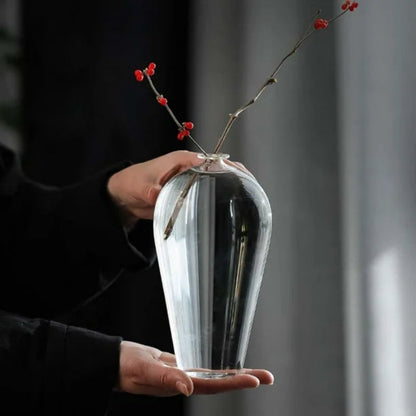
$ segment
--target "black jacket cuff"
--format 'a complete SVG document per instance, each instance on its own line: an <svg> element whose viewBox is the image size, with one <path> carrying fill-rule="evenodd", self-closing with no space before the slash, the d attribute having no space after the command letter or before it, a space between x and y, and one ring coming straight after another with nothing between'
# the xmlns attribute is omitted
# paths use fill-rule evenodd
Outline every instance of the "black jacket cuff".
<svg viewBox="0 0 416 416"><path fill-rule="evenodd" d="M44 402L46 415L68 415L83 414L103 416L108 406L109 399L118 379L119 367L119 358L121 338L116 336L110 336L86 329L70 326L66 326L56 322L51 322L49 327L47 351L45 394Z"/></svg>

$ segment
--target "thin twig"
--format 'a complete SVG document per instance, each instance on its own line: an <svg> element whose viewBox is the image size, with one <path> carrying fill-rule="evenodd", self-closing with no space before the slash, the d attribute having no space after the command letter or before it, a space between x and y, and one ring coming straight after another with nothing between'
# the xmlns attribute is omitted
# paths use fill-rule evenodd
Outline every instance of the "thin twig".
<svg viewBox="0 0 416 416"><path fill-rule="evenodd" d="M163 97L158 91L155 86L151 78L147 72L147 70L142 71L146 77L148 82L156 97L156 98ZM182 130L183 126L178 120L173 112L170 108L167 102L164 106L173 120L180 130ZM189 133L187 136L198 148L206 157L207 153Z"/></svg>
<svg viewBox="0 0 416 416"><path fill-rule="evenodd" d="M281 60L273 72L260 87L256 95L249 101L244 105L238 108L234 113L230 114L228 121L219 139L218 140L214 150L214 153L218 152L226 139L233 124L240 115L252 105L256 102L266 89L269 86L277 83L277 79L276 77L278 73L284 64L290 57L296 53L296 52L311 35L316 31L313 27L313 22L316 18L321 12L319 9L315 14L313 19L306 30L293 47Z"/></svg>
<svg viewBox="0 0 416 416"><path fill-rule="evenodd" d="M238 117L251 106L255 103L269 86L277 83L277 75L282 67L289 58L294 55L297 51L306 41L309 37L320 29L326 28L329 23L332 23L345 14L349 10L353 11L358 5L357 1L352 3L348 0L342 6L343 11L331 19L324 21L325 25L320 27L315 25L319 20L323 21L323 19L315 20L320 14L322 10L318 10L309 24L294 46L281 60L272 73L260 87L255 96L242 106L238 108L235 112L229 114L229 118L223 131L217 142L213 152L214 154L218 153L225 141L229 133L232 126ZM196 172L190 178L179 196L164 232L164 239L167 239L170 235L180 210L189 191L197 178ZM167 103L163 104L173 120L178 127L180 131L184 130L183 125L179 122L170 108ZM155 87L146 69L143 71L150 85L158 100L162 96ZM201 151L207 158L204 163L210 163L208 159L208 155L205 151L189 133L187 136Z"/></svg>
<svg viewBox="0 0 416 416"><path fill-rule="evenodd" d="M194 183L197 178L198 174L194 173L189 179L184 188L181 192L174 207L174 209L165 228L164 233L164 239L166 240L170 235L172 231L178 215L182 207L186 197L190 189Z"/></svg>

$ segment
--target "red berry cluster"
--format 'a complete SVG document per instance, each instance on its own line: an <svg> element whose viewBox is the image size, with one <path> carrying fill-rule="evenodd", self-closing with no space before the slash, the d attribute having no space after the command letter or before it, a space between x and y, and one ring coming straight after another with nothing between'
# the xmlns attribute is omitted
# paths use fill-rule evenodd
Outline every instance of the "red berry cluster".
<svg viewBox="0 0 416 416"><path fill-rule="evenodd" d="M188 130L192 130L194 126L194 124L193 123L188 121L189 122L184 122L182 123L182 127L179 132L177 136L178 140L183 140L185 136L186 137L190 135L190 131Z"/></svg>
<svg viewBox="0 0 416 416"><path fill-rule="evenodd" d="M155 72L156 64L152 62L151 62L145 70L146 72L149 76L153 76Z"/></svg>
<svg viewBox="0 0 416 416"><path fill-rule="evenodd" d="M140 82L144 80L145 73L146 74L150 76L153 76L155 72L156 64L152 62L152 63L149 64L148 67L143 70L144 71L137 69L134 72L134 73L136 80Z"/></svg>
<svg viewBox="0 0 416 416"><path fill-rule="evenodd" d="M345 3L343 3L341 7L343 11L344 10L350 9L348 10L353 11L358 7L358 2L353 2L352 5L350 0L346 0Z"/></svg>
<svg viewBox="0 0 416 416"><path fill-rule="evenodd" d="M138 69L137 68L134 72L134 73L136 80L140 82L143 81L144 77L144 75L142 71Z"/></svg>
<svg viewBox="0 0 416 416"><path fill-rule="evenodd" d="M156 97L157 100L159 104L163 105L161 106L166 106L168 101L163 95L160 95Z"/></svg>
<svg viewBox="0 0 416 416"><path fill-rule="evenodd" d="M327 27L329 23L328 20L320 18L314 22L314 28L317 30L328 28Z"/></svg>
<svg viewBox="0 0 416 416"><path fill-rule="evenodd" d="M256 96L246 104L239 108L233 113L229 115L230 117L222 134L218 140L214 153L220 149L229 132L231 126L238 116L256 101L257 98L262 94L266 87L276 82L275 76L285 61L297 51L303 44L306 39L316 31L327 28L329 24L331 24L349 11L354 11L359 5L357 1L347 0L343 0L341 7L342 11L338 11L337 15L329 19L317 18L321 12L320 10L317 11L307 29L297 42L291 51L286 54L280 62L273 73L261 87ZM136 80L140 82L146 78L156 97L157 102L161 105L164 106L175 123L178 129L177 139L182 140L187 136L205 155L206 153L193 138L190 133L194 126L192 122L184 122L180 123L168 105L168 100L161 94L157 90L151 78L155 73L156 64L152 62L143 70L137 69L134 72Z"/></svg>
<svg viewBox="0 0 416 416"><path fill-rule="evenodd" d="M190 121L180 124L173 115L171 111L167 105L168 101L163 95L158 93L149 77L153 76L155 73L156 64L152 62L143 70L135 69L134 73L136 80L140 82L143 81L146 75L148 76L148 80L156 94L156 99L159 104L167 108L177 125L178 125L179 131L177 136L178 140L182 140L189 136L193 140L190 134L190 130L193 130L194 124Z"/></svg>

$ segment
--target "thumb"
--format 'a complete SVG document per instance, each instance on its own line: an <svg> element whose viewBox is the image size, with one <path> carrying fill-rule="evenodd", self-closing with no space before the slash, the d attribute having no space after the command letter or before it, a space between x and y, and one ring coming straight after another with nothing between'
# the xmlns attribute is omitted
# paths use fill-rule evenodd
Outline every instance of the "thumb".
<svg viewBox="0 0 416 416"><path fill-rule="evenodd" d="M171 396L179 394L177 393L183 394L186 396L190 396L194 390L194 386L191 378L186 373L179 369L158 363L150 364L152 367L143 372L143 378L140 380L141 392L148 395L159 396Z"/></svg>

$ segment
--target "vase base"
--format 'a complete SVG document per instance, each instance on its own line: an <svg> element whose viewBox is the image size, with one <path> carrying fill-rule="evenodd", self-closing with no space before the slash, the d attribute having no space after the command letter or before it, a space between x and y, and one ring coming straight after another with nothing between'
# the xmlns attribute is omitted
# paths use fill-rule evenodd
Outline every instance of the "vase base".
<svg viewBox="0 0 416 416"><path fill-rule="evenodd" d="M185 371L190 377L206 379L219 379L234 376L237 372L239 370L199 370L201 371L195 370L185 370Z"/></svg>

